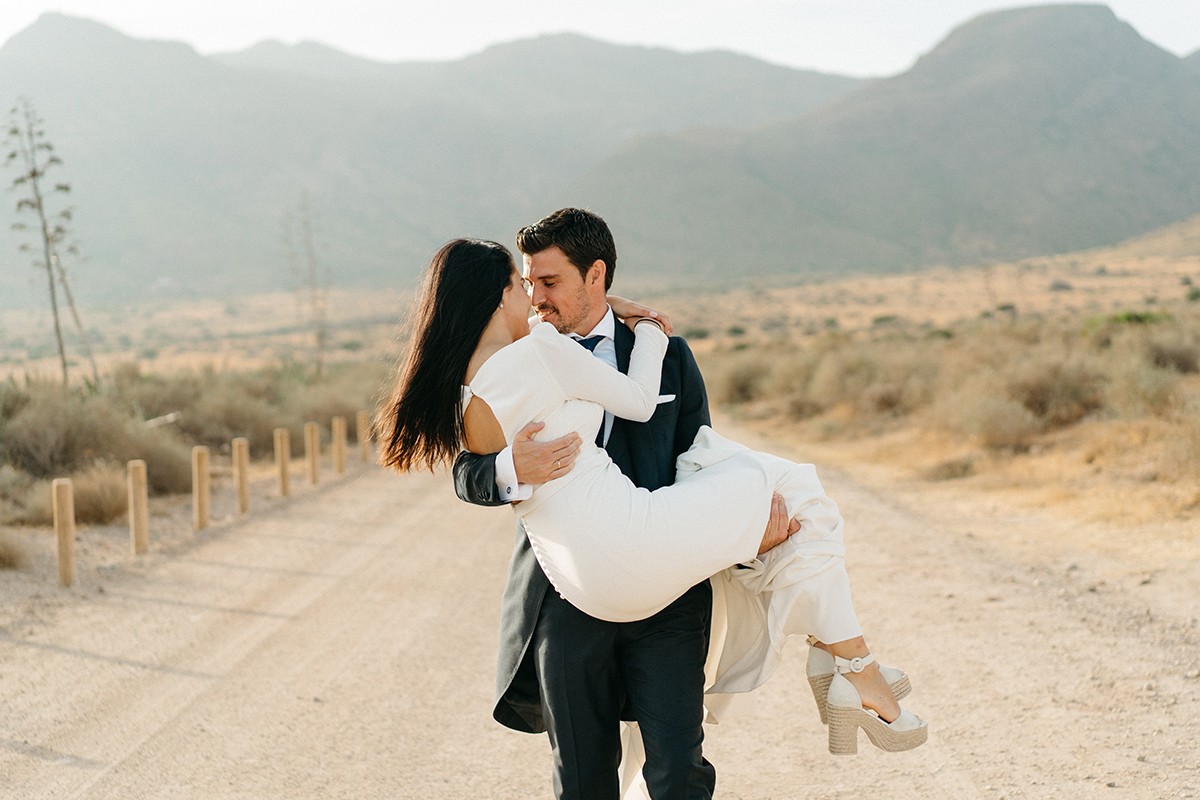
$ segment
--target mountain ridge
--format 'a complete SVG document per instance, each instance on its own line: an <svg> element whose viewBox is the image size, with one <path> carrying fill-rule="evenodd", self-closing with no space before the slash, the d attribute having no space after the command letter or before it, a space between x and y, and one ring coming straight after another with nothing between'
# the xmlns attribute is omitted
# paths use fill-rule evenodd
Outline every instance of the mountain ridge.
<svg viewBox="0 0 1200 800"><path fill-rule="evenodd" d="M203 56L184 44L139 41L86 20L48 14L0 48L0 97L31 96L65 165L58 176L72 184L77 229L87 261L74 268L80 297L126 297L162 291L208 295L282 288L288 281L282 221L307 196L321 258L340 284L407 285L439 243L466 233L509 242L516 228L562 205L590 206L612 222L624 263L638 263L658 281L732 282L757 275L903 269L1045 255L1110 244L1200 212L1200 89L1195 54L1185 61L1146 41L1103 5L1059 5L992 12L965 22L902 74L870 81L794 70L725 51L683 53L556 34L504 43L452 62L373 62L315 43L259 43L238 53ZM0 270L0 304L27 284L29 301L41 302L33 270ZM20 264L8 218L0 213L0 263Z"/></svg>
<svg viewBox="0 0 1200 800"><path fill-rule="evenodd" d="M687 216L654 224L698 231L714 263L750 260L766 271L910 268L930 264L960 264L1068 251L1114 242L1200 211L1200 87L1179 58L1150 44L1103 6L1060 6L989 13L962 25L903 74L867 84L800 118L698 145L670 135L631 146L593 170L562 195L581 195L616 209L621 223L635 228L640 239L650 238L649 208L670 207L673 198L705 192L708 206L690 205ZM672 253L684 238L676 233L674 248L657 248L647 256L682 266ZM741 237L747 215L755 218L756 234L749 250Z"/></svg>

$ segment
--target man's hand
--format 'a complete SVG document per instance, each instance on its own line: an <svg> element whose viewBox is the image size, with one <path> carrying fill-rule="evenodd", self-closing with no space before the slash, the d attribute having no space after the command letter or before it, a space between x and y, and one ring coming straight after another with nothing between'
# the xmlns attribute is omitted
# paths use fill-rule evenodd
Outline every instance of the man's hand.
<svg viewBox="0 0 1200 800"><path fill-rule="evenodd" d="M771 512L758 553L759 556L785 541L800 528L800 523L794 519L788 519L786 506L781 495L775 493L772 497Z"/></svg>
<svg viewBox="0 0 1200 800"><path fill-rule="evenodd" d="M572 469L580 448L580 437L573 432L562 437L546 442L535 441L533 436L544 428L544 422L531 422L521 429L516 436L512 446L513 462L518 482L522 484L535 485L542 484L565 475Z"/></svg>

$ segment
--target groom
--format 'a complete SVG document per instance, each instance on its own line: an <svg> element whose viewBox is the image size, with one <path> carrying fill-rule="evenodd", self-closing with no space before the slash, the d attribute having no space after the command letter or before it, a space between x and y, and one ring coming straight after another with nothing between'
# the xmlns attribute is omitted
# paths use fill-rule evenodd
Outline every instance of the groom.
<svg viewBox="0 0 1200 800"><path fill-rule="evenodd" d="M495 720L508 727L530 733L547 731L552 748L554 793L561 800L616 800L619 792L617 770L621 758L620 719L637 720L647 753L642 775L654 800L712 798L716 770L701 754L704 676L711 611L711 587L707 581L697 584L655 616L635 622L611 623L590 617L560 598L537 563L520 522L503 600ZM615 243L606 222L589 211L566 207L517 232L517 244L523 256L523 274L536 314L619 370L628 371L633 333L616 321L606 299L616 265ZM694 358L684 339L672 336L664 359L657 411L646 424L617 419L607 412L597 440L635 485L651 490L674 483L676 457L690 446L700 426L709 424L706 390ZM460 499L482 505L498 505L526 498L534 484L546 482L556 463L573 460L576 447L568 438L542 443L532 439L540 424L530 423L510 448L493 455L460 454L453 467L456 491ZM764 547L786 537L775 514L764 538Z"/></svg>

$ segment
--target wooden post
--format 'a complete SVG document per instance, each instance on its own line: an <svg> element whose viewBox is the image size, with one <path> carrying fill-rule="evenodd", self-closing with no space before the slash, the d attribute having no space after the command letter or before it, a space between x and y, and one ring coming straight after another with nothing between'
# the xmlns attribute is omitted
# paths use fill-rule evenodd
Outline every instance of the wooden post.
<svg viewBox="0 0 1200 800"><path fill-rule="evenodd" d="M248 511L250 502L249 489L249 443L246 437L238 437L233 439L231 443L232 463L232 470L237 498L237 508L239 514L244 514Z"/></svg>
<svg viewBox="0 0 1200 800"><path fill-rule="evenodd" d="M205 446L194 446L192 452L193 484L193 517L194 529L198 531L208 527L209 521L211 494L209 468L209 449Z"/></svg>
<svg viewBox="0 0 1200 800"><path fill-rule="evenodd" d="M344 416L336 416L331 419L332 456L335 474L342 475L345 471L345 446L347 430L347 422Z"/></svg>
<svg viewBox="0 0 1200 800"><path fill-rule="evenodd" d="M311 485L317 484L319 479L319 459L320 455L319 440L319 429L316 422L307 422L304 427L305 441L305 452L308 480Z"/></svg>
<svg viewBox="0 0 1200 800"><path fill-rule="evenodd" d="M53 480L51 489L52 493L53 520L57 538L59 583L63 586L71 586L75 579L74 547L75 529L75 519L72 482L68 477Z"/></svg>
<svg viewBox="0 0 1200 800"><path fill-rule="evenodd" d="M147 466L144 460L130 460L127 465L128 511L132 554L137 555L145 554L148 549L148 501Z"/></svg>
<svg viewBox="0 0 1200 800"><path fill-rule="evenodd" d="M287 428L275 428L274 433L274 448L279 490L282 497L287 497L289 493L290 435Z"/></svg>
<svg viewBox="0 0 1200 800"><path fill-rule="evenodd" d="M370 443L371 433L370 429L371 417L367 411L358 411L356 421L356 437L358 442L360 453L360 460L364 463L369 462L371 445Z"/></svg>

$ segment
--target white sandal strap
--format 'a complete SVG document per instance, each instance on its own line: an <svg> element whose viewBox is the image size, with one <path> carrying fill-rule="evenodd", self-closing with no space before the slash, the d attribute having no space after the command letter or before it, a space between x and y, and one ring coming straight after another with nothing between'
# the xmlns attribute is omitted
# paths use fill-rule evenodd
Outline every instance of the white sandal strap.
<svg viewBox="0 0 1200 800"><path fill-rule="evenodd" d="M865 657L849 659L834 656L835 667L838 673L843 674L850 672L857 673L862 672L864 668L870 664L875 662L875 658L873 654L868 653Z"/></svg>

